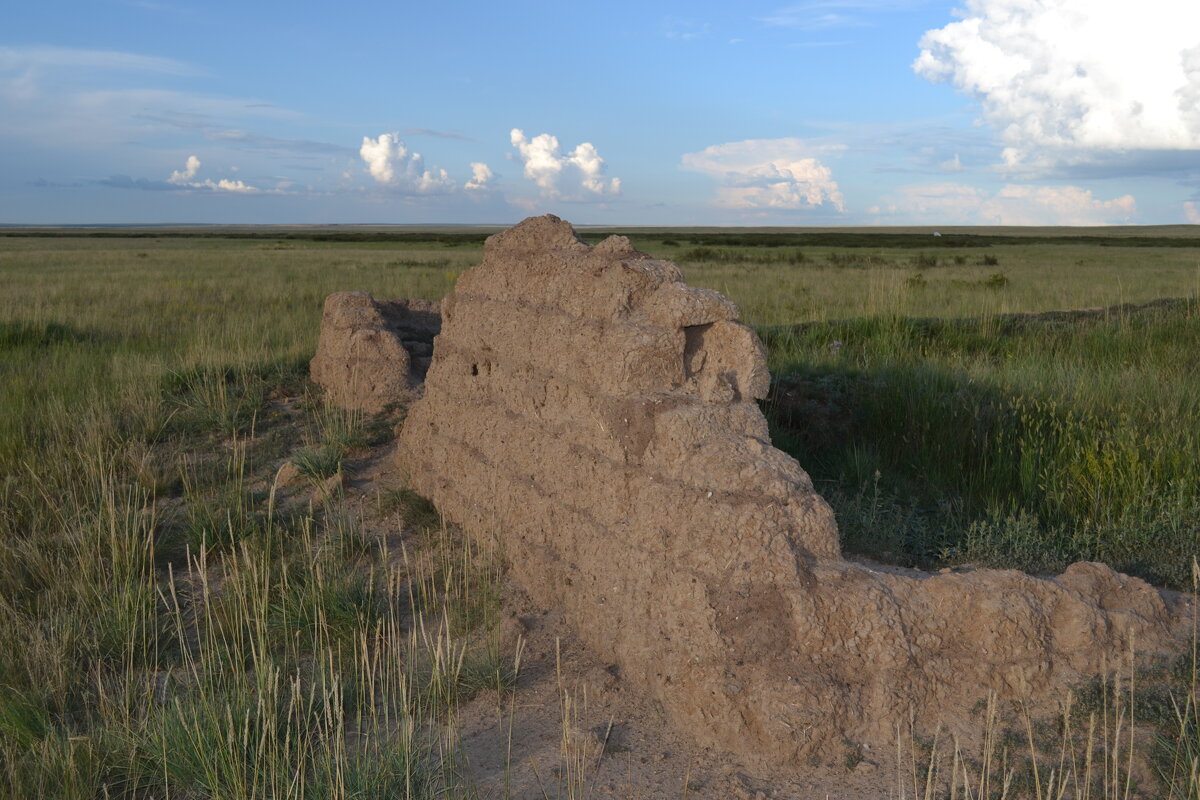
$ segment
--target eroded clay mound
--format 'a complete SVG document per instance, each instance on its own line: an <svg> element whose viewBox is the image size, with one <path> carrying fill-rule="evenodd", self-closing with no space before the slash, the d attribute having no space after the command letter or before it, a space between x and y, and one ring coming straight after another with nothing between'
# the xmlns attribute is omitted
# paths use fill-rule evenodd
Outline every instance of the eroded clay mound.
<svg viewBox="0 0 1200 800"><path fill-rule="evenodd" d="M589 248L561 219L536 217L488 240L482 265L464 273L443 304L443 324L422 398L410 410L397 453L415 488L476 538L500 537L514 578L544 607L563 609L586 642L661 703L669 716L702 744L720 747L752 762L834 757L860 743L887 744L899 721L963 711L993 688L1009 696L1058 688L1126 652L1130 633L1146 646L1164 635L1167 611L1153 588L1097 564L1077 564L1052 581L1006 570L901 577L842 560L832 513L797 462L772 446L757 403L769 386L763 348L731 303L713 292L687 286L675 265L640 254L621 236Z"/></svg>
<svg viewBox="0 0 1200 800"><path fill-rule="evenodd" d="M433 339L440 329L439 303L408 299L380 301L363 292L341 292L330 295L325 301L317 351L310 363L310 373L313 381L324 387L329 400L339 406L373 413L383 410L388 404L413 399L430 363Z"/></svg>

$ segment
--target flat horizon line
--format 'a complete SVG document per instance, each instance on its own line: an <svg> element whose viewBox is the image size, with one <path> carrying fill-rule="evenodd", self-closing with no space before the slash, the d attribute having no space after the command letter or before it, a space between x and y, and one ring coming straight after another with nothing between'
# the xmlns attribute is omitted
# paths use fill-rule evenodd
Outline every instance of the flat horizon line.
<svg viewBox="0 0 1200 800"><path fill-rule="evenodd" d="M1128 235L1146 231L1200 233L1200 224L1187 223L1107 225L1090 226L1050 225L939 225L935 224L893 225L659 225L604 223L571 223L574 228L584 230L691 231L820 232L830 231L925 232L929 233L995 231L1013 232L1024 231L1074 231L1082 234L1108 232ZM434 231L442 229L504 229L517 225L518 221L501 223L395 223L373 222L333 223L220 223L192 222L148 223L0 223L0 230L120 230L177 229L275 230L318 229L399 229L415 231Z"/></svg>

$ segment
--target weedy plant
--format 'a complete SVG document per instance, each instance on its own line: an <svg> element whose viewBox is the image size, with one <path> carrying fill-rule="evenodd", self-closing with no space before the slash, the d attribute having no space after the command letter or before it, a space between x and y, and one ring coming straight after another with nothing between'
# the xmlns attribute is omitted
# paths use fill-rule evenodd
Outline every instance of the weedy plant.
<svg viewBox="0 0 1200 800"><path fill-rule="evenodd" d="M343 457L345 453L344 449L336 445L322 444L304 450L292 456L291 460L301 475L317 483L336 474L341 471Z"/></svg>

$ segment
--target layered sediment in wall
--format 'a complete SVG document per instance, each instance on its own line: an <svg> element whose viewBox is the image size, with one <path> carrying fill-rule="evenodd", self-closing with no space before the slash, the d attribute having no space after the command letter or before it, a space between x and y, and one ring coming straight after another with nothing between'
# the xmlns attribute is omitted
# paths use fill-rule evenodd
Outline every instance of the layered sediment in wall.
<svg viewBox="0 0 1200 800"><path fill-rule="evenodd" d="M641 689L657 698L673 721L700 741L756 762L838 758L848 745L889 743L899 721L966 710L993 689L1008 697L1050 691L1117 661L1133 635L1145 647L1165 642L1168 613L1154 588L1098 564L1078 563L1053 580L993 569L947 574L894 574L842 559L832 513L797 462L772 446L757 402L769 388L764 349L730 302L713 292L687 286L675 265L639 253L621 236L589 248L564 221L549 216L531 219L488 240L482 265L464 273L442 306L443 318L423 396L409 411L396 453L413 486L474 537L501 539L513 576L541 606L563 609L583 639Z"/></svg>
<svg viewBox="0 0 1200 800"><path fill-rule="evenodd" d="M339 292L326 297L317 351L310 363L310 374L314 382L324 387L328 400L342 407L377 413L390 404L415 399L431 360L433 338L440 329L441 321L438 303L421 300L375 300L365 292Z"/></svg>

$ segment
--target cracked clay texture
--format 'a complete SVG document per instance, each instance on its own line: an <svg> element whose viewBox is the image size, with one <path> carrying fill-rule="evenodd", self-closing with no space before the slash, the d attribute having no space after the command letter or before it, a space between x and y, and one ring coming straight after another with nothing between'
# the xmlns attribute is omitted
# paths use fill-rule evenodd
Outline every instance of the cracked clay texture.
<svg viewBox="0 0 1200 800"><path fill-rule="evenodd" d="M540 606L562 610L583 641L639 689L660 702L669 719L699 742L752 762L780 764L836 760L854 746L887 746L913 713L919 725L968 710L992 690L1004 697L1045 696L1119 661L1133 636L1140 650L1167 644L1170 614L1155 588L1096 563L1077 563L1050 580L999 569L930 574L873 567L842 558L833 514L797 461L772 446L759 405L770 385L763 346L732 303L714 292L686 285L677 266L642 254L617 235L591 247L579 240L569 223L544 215L488 238L482 264L465 272L441 305L442 319L422 397L411 406L396 454L413 487L480 542L500 542L513 576Z"/></svg>

